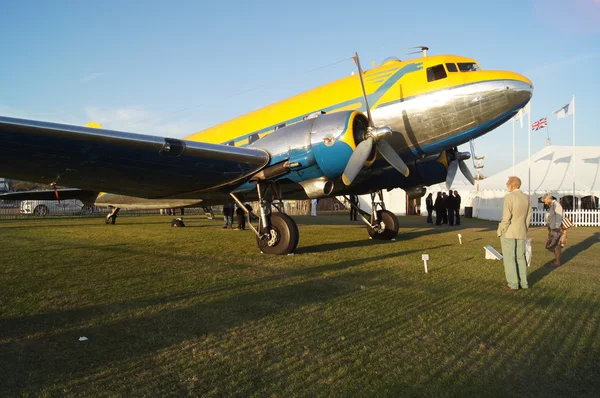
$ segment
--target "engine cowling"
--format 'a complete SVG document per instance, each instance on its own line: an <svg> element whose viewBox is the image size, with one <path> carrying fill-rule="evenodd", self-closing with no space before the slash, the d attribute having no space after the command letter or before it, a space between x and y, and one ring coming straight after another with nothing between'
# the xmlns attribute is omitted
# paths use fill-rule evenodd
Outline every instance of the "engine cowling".
<svg viewBox="0 0 600 398"><path fill-rule="evenodd" d="M312 128L310 136L312 151L316 161L319 167L327 177L332 179L339 178L342 174L358 142L362 140L368 128L368 121L363 113L356 111L345 111L319 116L315 121Z"/></svg>
<svg viewBox="0 0 600 398"><path fill-rule="evenodd" d="M358 111L344 111L320 115L314 118L308 119L280 129L273 133L253 143L250 147L258 147L266 150L271 154L272 163L277 163L287 160L292 165L299 164L298 170L302 170L318 168L315 173L299 173L298 178L291 178L298 182L324 176L329 179L336 179L341 176L349 159L356 147L356 143L361 141L368 128L368 121L365 115Z"/></svg>

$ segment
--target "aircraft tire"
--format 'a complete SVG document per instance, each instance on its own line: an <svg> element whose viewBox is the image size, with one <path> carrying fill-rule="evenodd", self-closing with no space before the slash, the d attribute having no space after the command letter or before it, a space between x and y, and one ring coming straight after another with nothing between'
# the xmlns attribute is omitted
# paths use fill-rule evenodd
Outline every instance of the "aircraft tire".
<svg viewBox="0 0 600 398"><path fill-rule="evenodd" d="M36 206L33 212L33 215L43 217L49 214L49 210L47 206L43 205L39 205L37 206Z"/></svg>
<svg viewBox="0 0 600 398"><path fill-rule="evenodd" d="M377 210L378 219L383 223L384 227L382 231L376 231L368 225L367 230L369 235L372 239L383 240L391 240L395 238L398 234L399 227L399 223L397 218L392 212L385 210Z"/></svg>
<svg viewBox="0 0 600 398"><path fill-rule="evenodd" d="M271 214L271 221L272 241L270 241L266 238L257 238L257 243L260 250L264 253L270 254L285 255L292 253L297 247L299 239L299 232L296 223L291 217L283 213L275 212Z"/></svg>

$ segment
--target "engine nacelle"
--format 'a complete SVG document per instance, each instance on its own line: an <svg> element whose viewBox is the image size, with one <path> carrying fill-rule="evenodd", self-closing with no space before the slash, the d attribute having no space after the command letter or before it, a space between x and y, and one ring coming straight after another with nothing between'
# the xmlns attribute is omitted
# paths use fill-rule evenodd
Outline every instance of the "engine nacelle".
<svg viewBox="0 0 600 398"><path fill-rule="evenodd" d="M289 177L297 182L308 180L324 176L328 179L335 180L341 176L349 159L356 147L356 143L362 140L368 128L368 120L360 111L343 111L329 114L325 114L279 129L275 132L253 143L250 147L258 147L266 150L270 153L273 164L287 160L292 170L297 171L297 175ZM300 172L312 167L315 172Z"/></svg>
<svg viewBox="0 0 600 398"><path fill-rule="evenodd" d="M341 176L347 164L349 159L356 147L356 143L361 141L367 131L368 125L368 120L361 112L355 111L349 111L345 112L339 112L320 116L316 118L310 136L312 151L317 163L319 167L328 178L333 179L337 178Z"/></svg>

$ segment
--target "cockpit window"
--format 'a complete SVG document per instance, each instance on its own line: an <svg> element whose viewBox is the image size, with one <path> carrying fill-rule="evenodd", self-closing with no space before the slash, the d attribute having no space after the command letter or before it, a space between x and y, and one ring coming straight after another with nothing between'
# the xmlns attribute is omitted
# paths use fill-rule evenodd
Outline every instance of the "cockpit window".
<svg viewBox="0 0 600 398"><path fill-rule="evenodd" d="M458 71L457 67L455 63L446 63L446 67L449 73L450 72L458 72Z"/></svg>
<svg viewBox="0 0 600 398"><path fill-rule="evenodd" d="M444 66L441 64L428 68L427 69L427 76L428 82L430 82L442 79L447 77L447 75Z"/></svg>
<svg viewBox="0 0 600 398"><path fill-rule="evenodd" d="M480 70L479 66L475 63L458 63L458 67L461 72L465 72L478 71Z"/></svg>

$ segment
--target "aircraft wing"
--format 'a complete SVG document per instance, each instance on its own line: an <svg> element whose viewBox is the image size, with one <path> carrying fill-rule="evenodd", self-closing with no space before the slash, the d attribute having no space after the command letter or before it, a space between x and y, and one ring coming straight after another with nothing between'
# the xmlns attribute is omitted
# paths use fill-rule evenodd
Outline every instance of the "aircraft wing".
<svg viewBox="0 0 600 398"><path fill-rule="evenodd" d="M254 148L244 148L176 139L28 120L0 117L0 176L22 180L74 187L89 191L107 192L144 198L201 198L205 193L235 186L245 181L268 164L270 157L267 152Z"/></svg>

